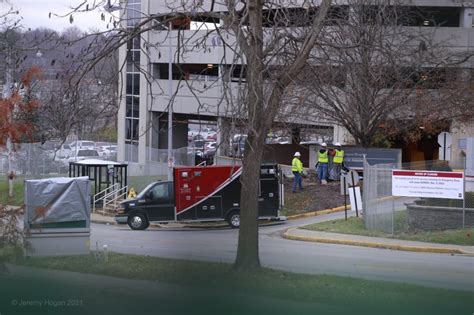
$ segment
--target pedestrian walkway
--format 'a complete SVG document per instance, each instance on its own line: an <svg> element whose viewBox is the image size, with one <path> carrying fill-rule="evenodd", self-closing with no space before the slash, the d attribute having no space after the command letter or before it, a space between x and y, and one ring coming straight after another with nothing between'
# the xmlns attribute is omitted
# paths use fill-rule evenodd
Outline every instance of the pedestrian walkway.
<svg viewBox="0 0 474 315"><path fill-rule="evenodd" d="M420 252L442 253L471 255L474 256L474 246L466 246L421 242L387 238L362 236L358 235L325 232L308 230L299 228L289 228L283 235L284 238L292 240L309 241L315 242L337 244L378 248L397 250Z"/></svg>

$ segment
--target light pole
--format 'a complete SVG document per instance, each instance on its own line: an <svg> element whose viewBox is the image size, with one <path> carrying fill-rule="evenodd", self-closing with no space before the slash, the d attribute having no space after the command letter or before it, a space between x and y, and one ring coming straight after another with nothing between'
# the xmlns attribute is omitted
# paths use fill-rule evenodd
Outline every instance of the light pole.
<svg viewBox="0 0 474 315"><path fill-rule="evenodd" d="M168 164L168 171L167 178L170 182L173 178L173 174L172 173L174 161L173 158L173 115L173 108L172 103L173 105L172 94L172 48L171 35L172 25L170 21L168 31L168 40L169 44L168 51L169 56L168 61L168 95L169 99L168 110Z"/></svg>

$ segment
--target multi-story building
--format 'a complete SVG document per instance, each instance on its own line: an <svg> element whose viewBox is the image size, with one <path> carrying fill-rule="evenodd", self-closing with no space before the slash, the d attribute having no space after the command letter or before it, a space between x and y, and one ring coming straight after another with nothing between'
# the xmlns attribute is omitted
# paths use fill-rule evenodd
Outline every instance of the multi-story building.
<svg viewBox="0 0 474 315"><path fill-rule="evenodd" d="M125 161L141 168L141 172L149 172L143 166L154 159L149 148L166 149L168 144L168 113L171 108L173 115L173 148L187 147L188 122L194 121L216 122L219 132L218 141L223 144L228 143L229 131L233 126L234 102L239 102L241 83L231 81L223 85L223 74L229 72L231 68L237 79L241 70L245 68L245 63L231 47L223 45L221 38L215 32L209 35L208 27L219 26L220 21L203 14L200 18L194 20L183 15L168 25L160 23L167 14L179 12L227 12L222 1L207 1L128 0L123 3L126 18L124 23L129 27L134 27L140 18L156 16L153 28L130 40L128 45L121 48L119 55L119 64L124 64L126 71L121 83L123 93L118 116L118 160ZM454 51L474 51L474 1L454 0L405 0L402 4L406 13L410 12L419 18L410 19L404 27L411 28L424 28L433 35L435 41L441 42ZM327 120L322 119L318 121L292 121L291 125L314 129L316 134L324 135L323 139L335 142L351 143L351 138L345 129ZM307 5L307 0L282 0L278 3L297 9ZM452 148L453 157L461 156L463 133L456 138ZM474 68L474 62L471 57L459 67L470 69ZM466 127L452 126L453 130L472 130L472 122L468 122ZM348 1L337 1L337 7L349 10ZM227 35L226 44L231 43L232 39ZM228 89L225 98L223 89Z"/></svg>

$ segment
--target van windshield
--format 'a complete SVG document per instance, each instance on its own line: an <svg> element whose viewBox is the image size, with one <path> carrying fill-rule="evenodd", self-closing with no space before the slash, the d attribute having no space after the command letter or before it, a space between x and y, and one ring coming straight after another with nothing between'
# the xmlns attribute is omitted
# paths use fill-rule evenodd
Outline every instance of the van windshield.
<svg viewBox="0 0 474 315"><path fill-rule="evenodd" d="M138 199L143 198L144 194L154 185L155 185L155 182L154 182L152 183L151 183L144 188L137 196L136 198Z"/></svg>

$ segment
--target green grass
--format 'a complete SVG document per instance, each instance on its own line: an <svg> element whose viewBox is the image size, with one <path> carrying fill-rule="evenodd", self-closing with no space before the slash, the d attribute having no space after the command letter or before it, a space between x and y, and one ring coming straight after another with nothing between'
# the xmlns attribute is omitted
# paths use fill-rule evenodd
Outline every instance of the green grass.
<svg viewBox="0 0 474 315"><path fill-rule="evenodd" d="M391 238L414 241L418 241L434 243L474 246L474 228L469 228L453 230L435 231L424 231L410 232L406 231L405 220L406 213L401 211L396 213L394 229L395 233L393 235L378 231L366 230L362 218L351 217L347 220L341 219L328 221L305 226L304 229L329 232L380 237Z"/></svg>
<svg viewBox="0 0 474 315"><path fill-rule="evenodd" d="M248 273L235 273L229 264L175 260L152 257L110 253L108 264L97 260L92 255L86 256L24 259L18 262L25 266L66 270L131 279L140 279L183 286L181 303L188 303L192 314L253 314L316 314L317 310L321 314L472 314L472 292L428 288L412 285L379 281L371 281L337 276L296 274L268 269L264 269ZM134 291L140 289L135 287L117 288L114 302L107 301L107 290L103 289L99 296L88 297L96 288L91 287L90 290L84 290L76 298L87 299L103 299L103 303L117 303L128 300L133 303ZM204 293L209 300L200 310L199 303L193 303L194 297ZM164 291L153 296L147 303L159 304L158 300L164 296ZM223 309L211 311L212 307L223 306ZM238 309L231 308L236 302ZM163 312L156 311L161 314L175 314ZM190 293L186 288L191 288Z"/></svg>
<svg viewBox="0 0 474 315"><path fill-rule="evenodd" d="M8 180L4 175L0 180L0 204L8 205L19 206L23 205L24 201L23 182L23 178L18 177L14 179L14 193L13 198L10 198L8 193L9 191Z"/></svg>

